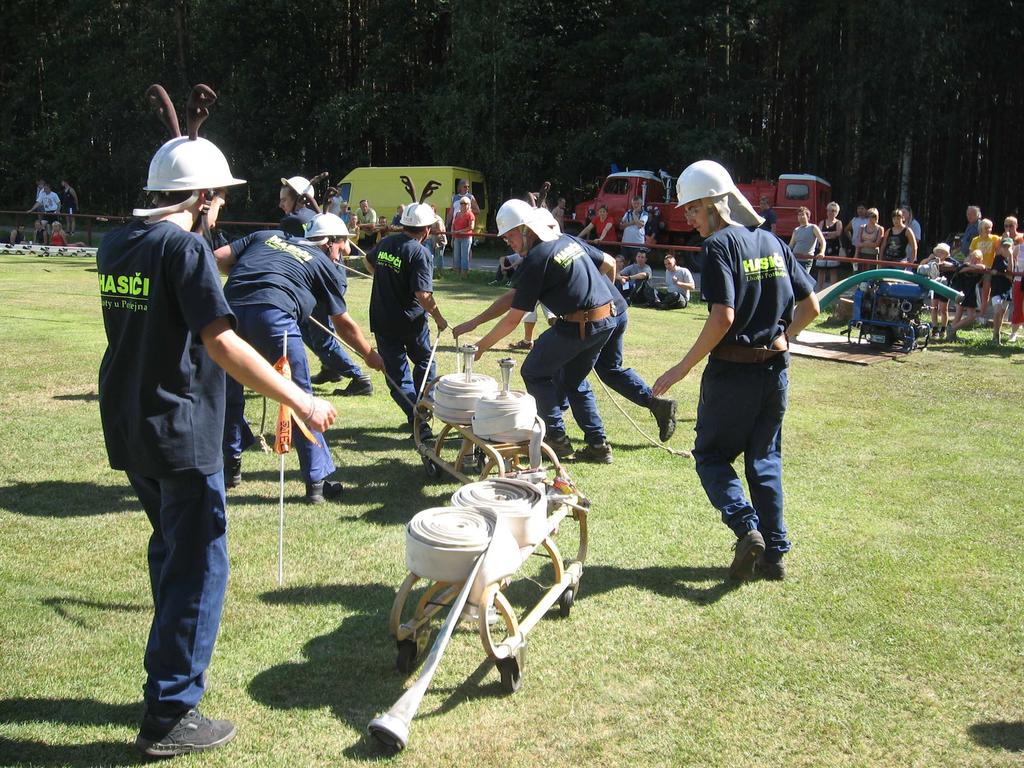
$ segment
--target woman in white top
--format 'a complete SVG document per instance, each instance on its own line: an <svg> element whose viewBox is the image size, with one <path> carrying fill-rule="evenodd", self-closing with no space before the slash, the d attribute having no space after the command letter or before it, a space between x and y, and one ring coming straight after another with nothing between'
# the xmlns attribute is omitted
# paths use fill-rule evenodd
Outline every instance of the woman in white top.
<svg viewBox="0 0 1024 768"><path fill-rule="evenodd" d="M866 258L878 260L881 245L885 232L884 228L878 225L879 213L877 208L870 208L867 213L868 217L868 223L861 226L860 231L859 247L856 255L860 258Z"/></svg>
<svg viewBox="0 0 1024 768"><path fill-rule="evenodd" d="M830 202L826 208L826 217L819 225L825 240L824 256L838 256L841 246L841 240L843 233L843 222L837 218L840 208L837 202ZM836 259L827 258L819 261L816 290L821 290L836 281L839 263Z"/></svg>

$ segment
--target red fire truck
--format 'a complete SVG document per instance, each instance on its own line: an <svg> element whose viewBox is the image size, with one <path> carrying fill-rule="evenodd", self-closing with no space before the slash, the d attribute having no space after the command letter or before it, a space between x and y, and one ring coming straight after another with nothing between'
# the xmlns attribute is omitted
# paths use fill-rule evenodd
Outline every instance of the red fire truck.
<svg viewBox="0 0 1024 768"><path fill-rule="evenodd" d="M654 233L654 242L669 245L688 245L699 242L699 236L687 222L682 209L676 207L674 183L675 179L663 171L658 174L643 169L610 174L605 180L597 196L575 206L571 221L566 221L566 230L574 233L586 226L601 205L607 206L610 217L617 225L635 195L641 197L652 221L647 230ZM831 200L831 184L814 174L781 174L777 181L759 180L737 185L757 211L761 195L766 196L778 219L775 233L788 240L797 224L796 210L800 207L810 208L812 223L824 220L826 204Z"/></svg>

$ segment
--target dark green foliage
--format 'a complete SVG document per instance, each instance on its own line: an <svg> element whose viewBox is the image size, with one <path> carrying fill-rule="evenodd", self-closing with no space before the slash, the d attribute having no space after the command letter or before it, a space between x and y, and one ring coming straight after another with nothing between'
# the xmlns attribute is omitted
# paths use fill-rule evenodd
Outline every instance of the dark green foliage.
<svg viewBox="0 0 1024 768"><path fill-rule="evenodd" d="M459 164L485 171L496 198L533 189L549 178L556 193L580 200L611 165L675 172L701 156L721 159L742 179L802 170L832 180L845 219L860 198L885 210L900 202L902 177L931 243L962 226L964 205L975 202L994 217L1017 211L1024 138L1016 126L1021 105L1019 55L1024 18L1020 3L942 0L807 4L788 0L736 0L718 5L682 0L585 0L581 2L338 0L221 0L125 1L99 0L13 0L5 5L0 85L6 129L0 134L0 199L4 207L28 207L36 175L70 178L79 191L85 211L123 212L137 201L150 154L165 136L141 98L150 82L163 82L180 108L192 82L208 82L222 98L205 130L250 184L232 197L232 213L265 219L275 215L277 178L329 170L335 181L355 165Z"/></svg>

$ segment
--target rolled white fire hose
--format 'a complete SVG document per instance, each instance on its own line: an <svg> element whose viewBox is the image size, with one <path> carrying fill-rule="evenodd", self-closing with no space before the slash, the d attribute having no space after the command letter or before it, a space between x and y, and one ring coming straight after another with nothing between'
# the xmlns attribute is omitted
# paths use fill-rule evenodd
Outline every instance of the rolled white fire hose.
<svg viewBox="0 0 1024 768"><path fill-rule="evenodd" d="M544 422L538 417L535 399L528 394L518 391L504 391L481 396L477 403L472 420L472 427L474 434L483 439L500 442L517 443L530 440L529 452L531 467L539 467L542 461L541 446L545 433Z"/></svg>
<svg viewBox="0 0 1024 768"><path fill-rule="evenodd" d="M492 377L481 374L470 374L467 382L467 376L461 373L443 375L435 386L433 392L435 417L446 423L467 425L472 422L476 403L481 396L497 392L498 384Z"/></svg>
<svg viewBox="0 0 1024 768"><path fill-rule="evenodd" d="M489 510L497 514L507 526L521 548L534 547L542 541L548 532L546 496L544 492L531 483L519 479L495 478L465 485L453 494L451 501L456 507Z"/></svg>

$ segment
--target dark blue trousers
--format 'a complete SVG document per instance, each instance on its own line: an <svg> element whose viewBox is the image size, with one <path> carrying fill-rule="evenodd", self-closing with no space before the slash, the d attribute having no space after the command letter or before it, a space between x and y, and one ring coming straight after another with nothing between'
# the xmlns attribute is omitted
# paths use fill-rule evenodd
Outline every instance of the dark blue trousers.
<svg viewBox="0 0 1024 768"><path fill-rule="evenodd" d="M172 717L198 705L205 688L205 672L210 662L219 626L229 572L226 535L225 492L222 472L208 475L187 471L161 480L129 473L128 478L142 504L153 528L148 548L149 575L154 606L154 616L145 653L147 680L143 689L147 712L157 717Z"/></svg>
<svg viewBox="0 0 1024 768"><path fill-rule="evenodd" d="M783 515L782 462L782 423L787 404L788 376L788 355L782 355L768 364L748 364L709 360L703 375L697 413L695 446L693 452L697 472L709 500L721 513L723 522L740 538L753 529L759 530L766 541L765 558L775 563L791 548ZM744 457L745 474L750 494L749 501L731 463L742 453Z"/></svg>
<svg viewBox="0 0 1024 768"><path fill-rule="evenodd" d="M310 321L307 321L301 328L302 338L306 345L317 357L325 369L335 372L346 378L360 378L364 376L363 372L347 353L340 343L332 336ZM326 310L318 304L311 316L332 331L336 331L332 321Z"/></svg>
<svg viewBox="0 0 1024 768"><path fill-rule="evenodd" d="M547 432L554 436L565 435L565 429L560 404L565 396L568 400L574 419L583 431L588 444L597 445L606 441L605 431L597 407L595 397L586 379L615 328L615 318L587 324L587 337L580 339L577 325L560 321L539 336L523 363L521 372L528 392L537 402L538 415L544 420Z"/></svg>
<svg viewBox="0 0 1024 768"><path fill-rule="evenodd" d="M602 349L594 365L594 369L601 381L626 399L642 407L649 408L652 398L651 387L631 368L623 368L623 342L628 323L628 315L624 313L614 318L615 326L608 340Z"/></svg>
<svg viewBox="0 0 1024 768"><path fill-rule="evenodd" d="M291 315L271 305L233 306L237 321L237 333L258 351L272 365L282 355L284 335L288 334L288 356L293 382L306 392L312 393L307 360L298 324ZM244 387L229 376L227 382L223 449L226 458L239 457L246 446L244 435L248 427L244 417ZM306 482L317 482L329 476L336 468L322 433L312 432L318 443L312 444L296 427L293 431L293 446L298 455L302 476Z"/></svg>
<svg viewBox="0 0 1024 768"><path fill-rule="evenodd" d="M390 378L400 387L397 391L389 380L388 387L392 398L404 412L410 425L412 424L414 411L412 404L416 404L419 391L425 376L431 381L436 375L436 366L431 364L429 372L427 366L431 351L431 344L428 324L425 320L405 336L393 335L375 334L377 350L384 362L385 370ZM410 374L409 361L413 362L413 368Z"/></svg>

